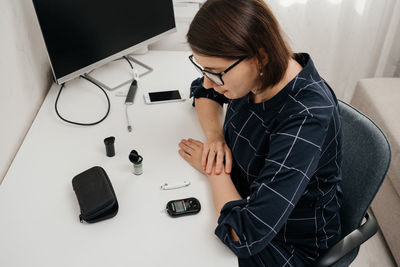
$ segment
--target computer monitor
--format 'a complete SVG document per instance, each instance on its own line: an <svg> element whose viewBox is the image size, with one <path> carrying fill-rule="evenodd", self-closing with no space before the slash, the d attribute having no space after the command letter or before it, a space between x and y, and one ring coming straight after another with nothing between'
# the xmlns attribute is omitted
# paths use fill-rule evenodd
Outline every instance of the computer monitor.
<svg viewBox="0 0 400 267"><path fill-rule="evenodd" d="M78 76L86 73L111 61L131 53L140 48L158 40L165 35L176 31L175 21L172 0L40 0L33 0L34 6L46 46L55 82L61 84Z"/></svg>

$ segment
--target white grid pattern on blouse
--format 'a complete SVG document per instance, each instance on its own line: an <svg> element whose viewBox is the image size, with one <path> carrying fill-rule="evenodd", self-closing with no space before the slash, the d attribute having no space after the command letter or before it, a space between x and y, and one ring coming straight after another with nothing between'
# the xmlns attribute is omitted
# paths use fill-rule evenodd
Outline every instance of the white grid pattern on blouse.
<svg viewBox="0 0 400 267"><path fill-rule="evenodd" d="M257 194L262 190L267 190L283 199L288 203L286 208L273 226L265 222L247 208L248 204L245 207L241 208L241 212L246 212L259 221L268 228L268 232L263 237L248 244L245 236L242 238L245 240L244 245L241 241L239 246L230 241L231 244L238 249L246 247L251 256L251 247L256 243L260 242L272 234L277 234L279 229L275 229L291 205L293 208L295 205L293 201L304 180L310 181L310 178L307 173L315 158L312 158L305 173L304 172L285 164L296 142L305 142L321 150L321 146L316 144L311 141L299 136L303 126L307 119L306 116L298 129L296 135L282 132L277 132L276 135L283 135L294 139L282 163L266 158L265 161L280 166L272 178L272 182L275 179L276 175L280 173L283 168L301 173L302 179L300 180L296 190L290 199L284 196L264 183L259 184ZM326 82L322 79L317 81L310 74L310 78L312 82L301 88L297 92L294 96L289 94L289 97L303 108L300 113L306 112L312 117L312 110L317 109L331 109L334 105L330 95L326 90L330 90L325 86L320 86ZM313 85L317 85L330 101L331 105L313 106L308 107L296 98L299 94L302 91ZM264 126L267 132L269 131L263 121L255 112L251 111L252 112L239 131L233 131L236 135L234 143L231 150L234 151L238 140L243 138L248 144L249 148L255 152L256 152L256 146L252 145L250 139L240 134L252 117L256 117L262 121L263 128ZM321 157L325 153L332 142L336 142L336 153L328 162L328 163L334 160L338 169L339 167L337 160L338 153L337 148L338 142L337 137L340 131L337 127L335 119L333 119L335 135L333 139L329 142L324 151L322 151ZM304 218L288 219L291 220L314 220L315 224L315 233L317 234L318 229L317 220L317 209L315 209L315 216L310 218ZM324 224L322 228L325 234L326 247L328 239L333 236L328 237L324 228L329 223L325 219L323 212L322 213ZM286 258L279 250L270 243L273 248L285 259L287 265L292 266L289 262L293 254L290 258ZM248 176L255 176L249 173L249 167L250 166L239 166ZM292 91L294 89L298 79L307 80L304 78L296 77L293 83ZM315 246L317 250L319 248L317 235L315 235ZM336 193L329 202L324 205L323 209L335 198L337 199ZM317 184L318 188L324 196L327 192L322 191ZM231 120L237 113L228 119ZM279 113L283 111L284 107L283 106ZM228 108L232 108L230 104ZM227 240L231 240L226 236ZM234 127L232 123L229 124ZM318 183L317 179L314 180ZM286 228L286 222L284 226ZM319 170L317 169L314 173ZM232 109L234 113L236 112Z"/></svg>

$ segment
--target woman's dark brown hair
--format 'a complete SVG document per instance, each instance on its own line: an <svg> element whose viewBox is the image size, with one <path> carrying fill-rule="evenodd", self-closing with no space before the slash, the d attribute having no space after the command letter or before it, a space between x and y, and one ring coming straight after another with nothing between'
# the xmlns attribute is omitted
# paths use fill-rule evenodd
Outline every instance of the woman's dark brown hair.
<svg viewBox="0 0 400 267"><path fill-rule="evenodd" d="M283 77L286 71L289 60L293 55L290 48L284 39L278 23L272 12L263 0L208 0L200 9L194 18L187 34L187 40L193 52L201 55L231 59L235 59L245 56L248 58L256 57L262 63L262 57L260 53L260 49L266 52L267 59L267 63L261 67L262 76L260 77L262 82L261 88L265 89L278 83Z"/></svg>

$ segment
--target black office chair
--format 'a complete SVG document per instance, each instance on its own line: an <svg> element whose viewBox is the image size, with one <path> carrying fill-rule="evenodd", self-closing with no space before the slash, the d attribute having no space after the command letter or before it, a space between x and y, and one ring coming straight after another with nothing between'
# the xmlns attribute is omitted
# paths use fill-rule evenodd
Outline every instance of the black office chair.
<svg viewBox="0 0 400 267"><path fill-rule="evenodd" d="M360 245L374 235L378 229L378 225L375 219L371 213L367 211L383 181L389 168L391 157L391 151L390 146L384 134L377 125L366 116L348 104L339 100L339 108L342 116L343 138L343 152L342 175L343 179L341 185L344 195L341 209L342 239L317 260L315 266L319 267L332 266L337 267L348 266L354 260L358 253Z"/></svg>

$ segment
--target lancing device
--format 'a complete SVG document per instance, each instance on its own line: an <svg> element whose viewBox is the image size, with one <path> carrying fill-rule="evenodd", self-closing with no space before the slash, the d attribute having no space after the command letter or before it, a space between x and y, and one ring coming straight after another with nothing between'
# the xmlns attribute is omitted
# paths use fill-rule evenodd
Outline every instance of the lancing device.
<svg viewBox="0 0 400 267"><path fill-rule="evenodd" d="M132 105L134 100L135 95L137 90L137 81L138 80L134 79L131 84L126 98L125 103L127 105Z"/></svg>
<svg viewBox="0 0 400 267"><path fill-rule="evenodd" d="M163 183L165 184L161 185L161 189L166 190L175 189L183 187L186 187L190 185L190 181L183 181L182 183L177 183L173 184Z"/></svg>
<svg viewBox="0 0 400 267"><path fill-rule="evenodd" d="M126 110L127 128L130 133L132 131L132 127L129 120L128 111L128 105L132 105L134 101L134 99L137 89L137 81L138 80L134 79L131 84L127 95L125 100Z"/></svg>

